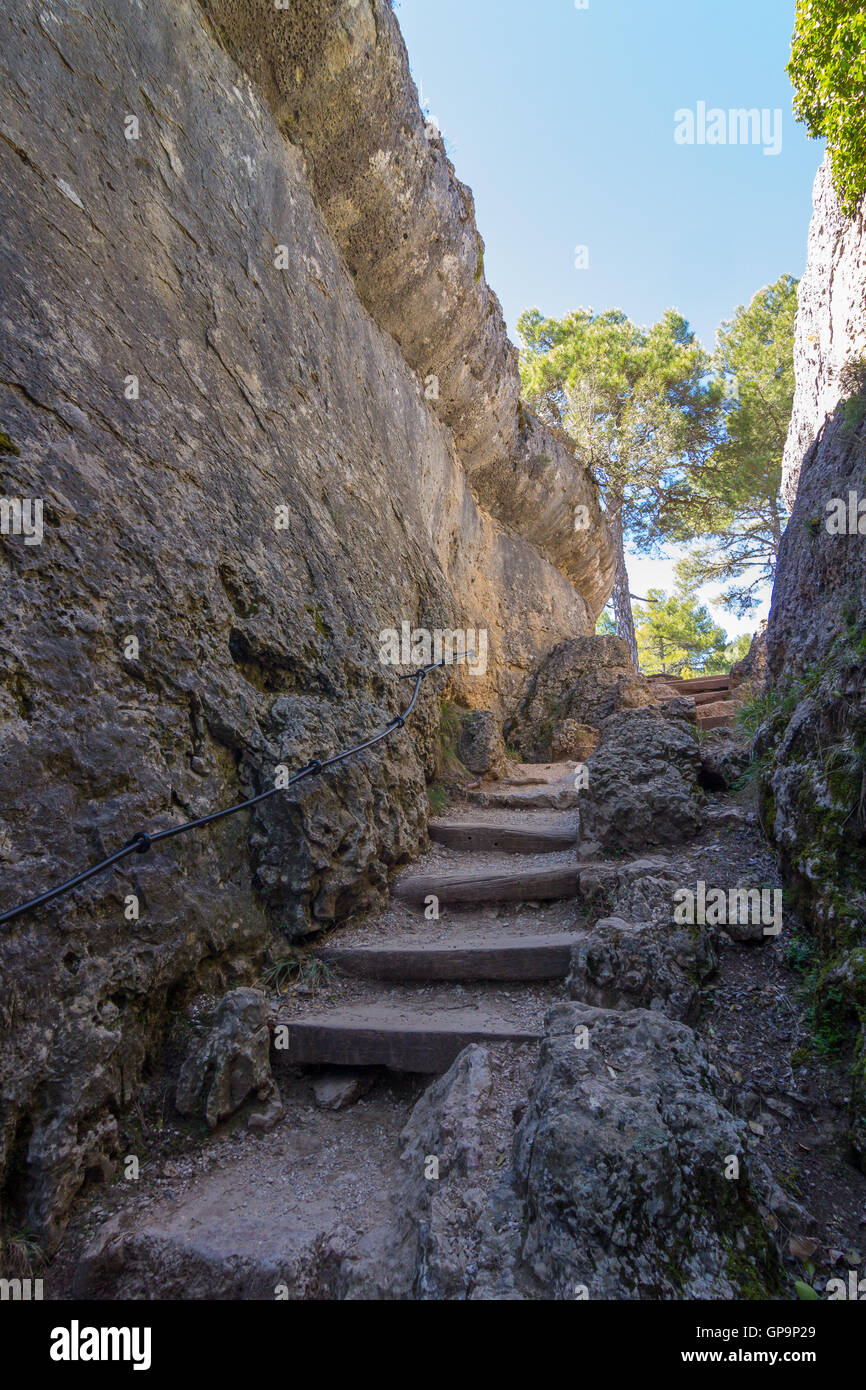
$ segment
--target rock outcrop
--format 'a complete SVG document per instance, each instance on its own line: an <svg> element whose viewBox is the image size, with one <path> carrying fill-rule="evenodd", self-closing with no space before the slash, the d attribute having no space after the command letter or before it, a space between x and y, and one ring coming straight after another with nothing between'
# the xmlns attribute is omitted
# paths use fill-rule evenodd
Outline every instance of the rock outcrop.
<svg viewBox="0 0 866 1390"><path fill-rule="evenodd" d="M732 680L737 686L745 684L755 694L760 693L766 683L767 669L767 625L765 619L753 636L746 656L732 665L730 673Z"/></svg>
<svg viewBox="0 0 866 1390"><path fill-rule="evenodd" d="M602 721L619 710L650 705L658 698L650 683L635 672L625 642L618 637L589 635L560 642L541 663L514 717L506 726L506 736L527 761L547 762L554 756L564 756L562 750L574 741L590 752L597 741L597 730Z"/></svg>
<svg viewBox="0 0 866 1390"><path fill-rule="evenodd" d="M537 661L566 634L590 630L609 583L610 547L590 482L577 463L517 409L515 360L483 273L470 201L436 141L428 143L391 9L383 4L209 6L210 22L193 0L93 1L38 10L14 0L0 14L1 110L0 494L43 506L41 544L3 525L0 676L0 839L4 909L65 878L146 828L169 827L270 787L282 764L291 768L378 731L405 703L407 690L378 659L383 629L486 629L490 656L482 672L453 668L454 689L465 704L513 709ZM215 992L252 983L275 932L299 936L384 899L389 869L422 845L439 718L435 691L424 691L410 730L303 789L161 848L1 932L0 1189L8 1221L53 1246L84 1175L102 1171L117 1147L118 1118L146 1068L158 1069L167 1009L212 984ZM267 74L280 76L268 37L290 32L302 92L285 101ZM588 506L596 528L576 533L565 500ZM262 85L259 90L217 39L216 22ZM440 376L439 416L425 379ZM395 143L373 146L380 127Z"/></svg>
<svg viewBox="0 0 866 1390"><path fill-rule="evenodd" d="M669 921L651 924L640 918L633 922L617 917L608 917L596 923L592 933L574 949L568 987L572 998L601 1007L616 1009L651 1009L691 1024L696 1021L700 1011L700 989L717 968L718 960L714 944L705 927L672 927Z"/></svg>
<svg viewBox="0 0 866 1390"><path fill-rule="evenodd" d="M816 176L813 193L813 213L808 240L807 265L799 286L795 352L796 392L784 457L782 491L790 509L795 505L801 472L806 456L842 399L857 392L857 374L866 356L866 305L863 300L866 283L866 244L863 204L852 219L844 215L833 188L829 157L825 159Z"/></svg>
<svg viewBox="0 0 866 1390"><path fill-rule="evenodd" d="M858 1070L866 1068L862 947L866 937L866 581L866 520L858 520L866 507L866 201L851 220L840 211L825 164L816 181L808 267L801 284L796 343L797 394L785 462L785 489L793 510L781 546L767 633L769 715L754 743L762 767L762 812L765 828L778 847L794 903L826 962L818 977L817 1015L831 1011L835 1034L860 1035ZM851 1135L865 1166L863 1086L856 1083Z"/></svg>
<svg viewBox="0 0 866 1390"><path fill-rule="evenodd" d="M668 845L688 838L701 828L703 796L699 786L701 756L695 732L687 717L673 717L654 707L625 709L602 722L600 746L587 763L588 786L581 793L581 830L586 839L606 849L639 851L646 847Z"/></svg>
<svg viewBox="0 0 866 1390"><path fill-rule="evenodd" d="M270 1008L264 994L257 989L239 988L223 996L205 1033L194 1038L180 1071L175 1099L176 1108L186 1116L202 1111L210 1129L215 1129L219 1122L236 1111L252 1096L261 1101L271 1102L276 1090L270 1067Z"/></svg>
<svg viewBox="0 0 866 1390"><path fill-rule="evenodd" d="M463 717L457 744L458 757L471 772L496 778L506 770L506 750L499 724L492 712L480 710L469 713Z"/></svg>
<svg viewBox="0 0 866 1390"><path fill-rule="evenodd" d="M499 302L486 283L471 191L457 179L440 135L422 117L400 30L389 0L311 0L276 11L270 0L204 0L205 8L227 46L264 95L281 129L305 154L318 203L350 269L361 300L399 346L407 364L425 381L433 408L452 431L461 461L481 505L541 549L575 584L596 613L604 605L612 584L612 552L594 488L562 439L545 428L521 406L517 351L508 339ZM586 506L588 527L575 529L575 507Z"/></svg>

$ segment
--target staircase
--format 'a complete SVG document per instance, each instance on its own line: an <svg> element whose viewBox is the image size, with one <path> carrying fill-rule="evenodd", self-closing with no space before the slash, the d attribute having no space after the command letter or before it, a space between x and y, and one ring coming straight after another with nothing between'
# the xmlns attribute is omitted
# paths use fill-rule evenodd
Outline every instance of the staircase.
<svg viewBox="0 0 866 1390"><path fill-rule="evenodd" d="M431 852L396 879L387 918L341 931L338 945L323 944L314 954L331 969L338 998L326 999L327 989L297 1007L288 997L278 1020L287 1030L288 1047L278 1055L288 1065L383 1066L397 1072L434 1073L446 1070L466 1045L475 1042L538 1043L544 1014L555 996L555 985L568 975L572 947L581 928L572 904L579 887L573 764L560 764L537 782L537 768L515 769L514 778L491 787L493 805L465 808L430 822ZM530 799L527 809L501 808L512 794L519 804L534 784L545 790L541 810ZM548 806L566 803L571 809L552 812ZM426 915L435 899L438 917Z"/></svg>
<svg viewBox="0 0 866 1390"><path fill-rule="evenodd" d="M664 675L649 677L650 682L673 688L677 694L689 696L695 700L697 722L700 728L707 730L730 726L740 702L736 694L736 683L729 674L724 674L700 678L678 679Z"/></svg>

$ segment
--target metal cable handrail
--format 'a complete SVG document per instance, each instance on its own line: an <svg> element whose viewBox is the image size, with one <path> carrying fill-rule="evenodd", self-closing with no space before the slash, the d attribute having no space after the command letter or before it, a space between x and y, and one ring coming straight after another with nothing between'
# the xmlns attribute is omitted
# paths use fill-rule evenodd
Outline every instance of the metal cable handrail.
<svg viewBox="0 0 866 1390"><path fill-rule="evenodd" d="M0 927L26 912L34 910L70 891L99 873L135 853L146 853L157 843L202 827L251 807L311 776L318 774L373 746L404 725L415 706L422 682L431 671L444 665L444 658L401 676L401 680L415 679L415 686L408 706L384 728L370 738L323 760L313 759L281 786L275 786L243 801L201 817L153 833L139 832L114 853L50 890L0 914Z"/></svg>

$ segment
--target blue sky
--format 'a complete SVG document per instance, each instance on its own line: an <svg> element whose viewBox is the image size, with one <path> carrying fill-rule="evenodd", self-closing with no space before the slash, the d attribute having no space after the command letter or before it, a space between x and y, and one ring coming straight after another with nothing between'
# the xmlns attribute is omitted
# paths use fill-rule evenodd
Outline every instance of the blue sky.
<svg viewBox="0 0 866 1390"><path fill-rule="evenodd" d="M440 127L458 176L473 189L488 281L501 299L512 338L522 309L537 305L545 314L560 315L576 307L621 308L640 324L654 321L670 306L681 310L708 349L713 346L717 325L763 286L787 272L799 277L804 268L813 179L824 150L793 120L787 64L795 0L591 0L579 10L573 0L395 0L395 7L425 107ZM767 145L772 145L774 112L781 110L781 151L767 155L763 143L676 143L675 112L697 111L700 102L708 109L756 108L768 112ZM634 593L652 584L672 587L671 563L636 560L630 568ZM729 633L754 628L754 619L739 623L716 611ZM575 247L587 247L589 268L575 269Z"/></svg>

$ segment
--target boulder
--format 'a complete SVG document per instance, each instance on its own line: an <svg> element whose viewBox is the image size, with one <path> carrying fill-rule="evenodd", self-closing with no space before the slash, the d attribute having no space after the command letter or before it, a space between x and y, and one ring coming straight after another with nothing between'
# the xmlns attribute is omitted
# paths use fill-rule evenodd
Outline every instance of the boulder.
<svg viewBox="0 0 866 1390"><path fill-rule="evenodd" d="M713 942L706 928L630 922L611 916L596 923L591 934L579 941L573 950L567 989L571 998L609 1009L646 1009L663 1011L668 1016L693 1024L700 1014L700 987L717 970L718 961Z"/></svg>
<svg viewBox="0 0 866 1390"><path fill-rule="evenodd" d="M475 1298L519 1297L523 1286L534 1299L717 1300L784 1297L780 1260L761 1218L757 1200L770 1179L750 1150L744 1126L720 1105L713 1091L714 1074L702 1045L689 1027L652 1010L612 1011L566 1002L550 1010L540 1064L515 1140L513 1164L486 1213Z"/></svg>
<svg viewBox="0 0 866 1390"><path fill-rule="evenodd" d="M512 1113L514 1093L525 1098L537 1049L530 1045L515 1049L509 1045L482 1046L475 1044L463 1050L447 1072L425 1090L411 1113L401 1137L403 1145L399 1179L399 1239L388 1243L392 1295L422 1299L463 1299L472 1294L481 1232L479 1221L488 1204L490 1191L499 1179L504 1144L510 1141L516 1123Z"/></svg>
<svg viewBox="0 0 866 1390"><path fill-rule="evenodd" d="M373 1084L376 1078L375 1072L343 1068L329 1069L324 1071L313 1080L313 1089L316 1105L321 1108L336 1111L344 1110L363 1097Z"/></svg>
<svg viewBox="0 0 866 1390"><path fill-rule="evenodd" d="M600 746L587 762L588 786L579 793L582 836L606 849L640 850L648 846L675 844L701 830L703 795L699 787L700 749L694 731L685 718L668 718L656 708L641 708L620 711L602 722Z"/></svg>
<svg viewBox="0 0 866 1390"><path fill-rule="evenodd" d="M192 1115L203 1105L204 1118L211 1129L238 1109L252 1095L263 1101L272 1101L276 1090L270 1067L270 1007L263 992L250 988L238 988L223 996L204 1035L195 1038L181 1067L174 1104L182 1115Z"/></svg>
<svg viewBox="0 0 866 1390"><path fill-rule="evenodd" d="M707 791L724 791L729 789L744 776L751 762L751 754L748 744L736 729L720 728L708 732L700 748L700 765L699 782Z"/></svg>
<svg viewBox="0 0 866 1390"><path fill-rule="evenodd" d="M669 925L672 920L674 894L681 885L682 871L678 873L670 860L661 856L654 856L624 862L594 863L581 868L579 882L581 900L590 919L614 916L637 922Z"/></svg>
<svg viewBox="0 0 866 1390"><path fill-rule="evenodd" d="M497 779L506 772L506 750L499 723L494 714L488 710L476 710L464 716L459 734L457 750L459 758L471 772Z"/></svg>
<svg viewBox="0 0 866 1390"><path fill-rule="evenodd" d="M571 724L589 726L594 732L605 718L619 710L653 704L655 697L650 682L635 672L625 643L617 637L592 635L574 638L558 643L539 667L527 696L506 728L507 737L527 761L544 762L553 760L554 752L572 733Z"/></svg>
<svg viewBox="0 0 866 1390"><path fill-rule="evenodd" d="M575 761L581 763L587 759L598 745L599 731L593 726L568 718L556 725L551 738L551 756L554 761Z"/></svg>

